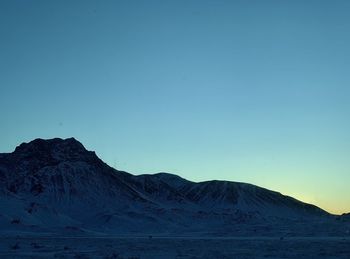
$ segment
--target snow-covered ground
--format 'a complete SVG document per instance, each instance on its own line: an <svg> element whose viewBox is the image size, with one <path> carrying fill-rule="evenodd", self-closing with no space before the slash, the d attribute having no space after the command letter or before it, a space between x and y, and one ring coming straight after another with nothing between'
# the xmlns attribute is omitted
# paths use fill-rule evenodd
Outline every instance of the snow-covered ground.
<svg viewBox="0 0 350 259"><path fill-rule="evenodd" d="M308 237L304 238L300 237L279 238L257 237L227 237L223 238L183 237L119 237L30 237L4 237L0 238L0 258L106 258L190 258L302 258L350 258L350 238L340 237Z"/></svg>

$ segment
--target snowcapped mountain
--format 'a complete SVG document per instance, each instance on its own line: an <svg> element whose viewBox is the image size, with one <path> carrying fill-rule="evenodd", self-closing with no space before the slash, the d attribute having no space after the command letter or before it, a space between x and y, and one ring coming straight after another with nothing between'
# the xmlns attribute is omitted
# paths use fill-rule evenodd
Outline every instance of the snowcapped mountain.
<svg viewBox="0 0 350 259"><path fill-rule="evenodd" d="M164 173L137 176L111 168L96 156L94 152L86 150L82 144L73 138L63 139L56 138L47 140L39 139L19 145L13 153L0 154L0 229L8 231L46 231L50 232L69 231L78 233L92 231L103 233L191 233L195 232L218 233L228 232L240 233L244 230L255 231L259 229L269 229L273 226L286 227L286 222L304 222L328 219L330 215L316 206L304 203L290 197L251 184L223 181L192 182L175 175Z"/></svg>

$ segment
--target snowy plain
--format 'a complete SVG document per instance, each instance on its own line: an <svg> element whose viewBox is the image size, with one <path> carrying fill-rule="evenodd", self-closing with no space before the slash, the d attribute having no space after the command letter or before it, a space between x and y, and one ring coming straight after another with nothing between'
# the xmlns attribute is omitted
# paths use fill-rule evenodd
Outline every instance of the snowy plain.
<svg viewBox="0 0 350 259"><path fill-rule="evenodd" d="M43 237L28 236L16 237L0 237L0 258L126 258L130 259L143 258L147 259L160 258L278 258L350 258L350 238L342 237L287 237L282 239L277 237L227 237L223 238L217 237L159 237L155 236L151 238L146 236L132 237L121 236L115 237Z"/></svg>

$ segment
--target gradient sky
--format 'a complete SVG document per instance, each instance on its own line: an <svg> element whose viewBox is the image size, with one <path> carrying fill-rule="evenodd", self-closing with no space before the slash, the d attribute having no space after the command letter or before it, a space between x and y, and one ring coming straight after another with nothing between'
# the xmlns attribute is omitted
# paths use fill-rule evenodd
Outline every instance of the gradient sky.
<svg viewBox="0 0 350 259"><path fill-rule="evenodd" d="M0 152L12 152L17 144L37 138L74 137L112 166L135 174L165 171L196 181L220 179L253 183L315 204L333 213L350 212L350 0L314 1L162 1L33 1L1 0L0 7Z"/></svg>

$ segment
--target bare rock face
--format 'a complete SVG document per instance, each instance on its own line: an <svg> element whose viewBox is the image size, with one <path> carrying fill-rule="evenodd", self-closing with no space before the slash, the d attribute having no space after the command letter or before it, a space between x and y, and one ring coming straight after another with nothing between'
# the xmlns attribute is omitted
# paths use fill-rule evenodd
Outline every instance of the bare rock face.
<svg viewBox="0 0 350 259"><path fill-rule="evenodd" d="M63 139L56 138L54 139L45 140L43 139L36 139L28 143L23 143L17 147L13 153L12 153L14 157L18 159L18 161L24 161L29 160L32 162L34 160L42 162L45 165L56 163L64 161L92 161L97 158L94 152L87 151L81 143L73 138Z"/></svg>

